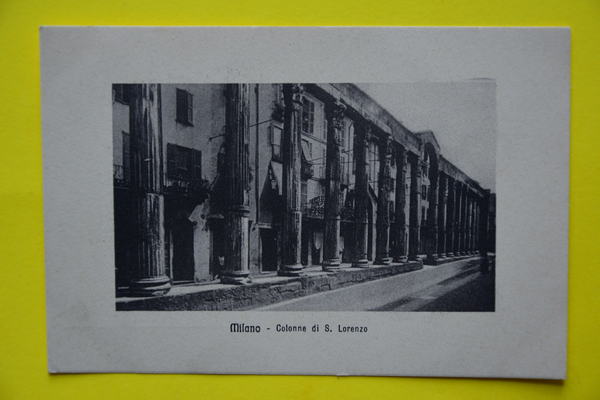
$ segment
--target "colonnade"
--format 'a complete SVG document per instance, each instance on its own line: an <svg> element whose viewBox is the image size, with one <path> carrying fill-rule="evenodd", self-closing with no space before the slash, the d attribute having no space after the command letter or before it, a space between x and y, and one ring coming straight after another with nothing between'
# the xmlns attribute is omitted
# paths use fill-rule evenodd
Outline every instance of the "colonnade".
<svg viewBox="0 0 600 400"><path fill-rule="evenodd" d="M340 268L341 174L341 142L344 116L354 119L354 155L355 161L353 267L368 267L368 215L370 202L367 154L369 143L374 141L378 143L379 161L375 230L376 241L374 264L384 264L419 260L419 249L426 248L426 262L434 263L440 258L468 255L486 251L485 245L489 192L478 187L438 154L430 153L433 160L427 171L429 180L427 216L422 215L422 192L424 145L417 149L399 142L394 136L342 101L333 98L326 104L327 134L323 267L326 271ZM135 85L130 108L131 117L133 186L137 194L136 207L139 243L134 252L135 272L132 286L139 294L159 294L169 290L169 280L165 273L163 200L160 191L163 173L161 129L158 124L158 112L160 105L160 85ZM249 274L248 254L249 166L246 151L248 140L248 84L226 84L225 88L226 120L225 134L227 170L225 174L227 193L224 218L227 249L221 279L224 283L247 283ZM302 273L301 252L302 212L301 205L301 120L303 85L283 84L284 120L282 143L282 237L280 275L294 276ZM392 163L397 167L392 177ZM421 246L420 240L426 240L425 246Z"/></svg>

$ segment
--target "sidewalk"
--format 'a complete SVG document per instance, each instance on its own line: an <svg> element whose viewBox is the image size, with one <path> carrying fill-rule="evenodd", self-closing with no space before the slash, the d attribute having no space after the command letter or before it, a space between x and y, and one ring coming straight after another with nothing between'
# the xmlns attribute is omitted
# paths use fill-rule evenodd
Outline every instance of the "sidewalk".
<svg viewBox="0 0 600 400"><path fill-rule="evenodd" d="M135 298L122 297L116 299L116 310L246 310L264 306L325 291L329 291L422 269L424 264L420 261L383 266L377 265L372 265L367 268L354 268L347 264L343 264L341 269L334 272L325 272L318 266L305 269L302 276L296 277L286 277L273 275L264 277L253 277L253 282L247 285L229 285L218 283L199 285L177 286L164 296Z"/></svg>

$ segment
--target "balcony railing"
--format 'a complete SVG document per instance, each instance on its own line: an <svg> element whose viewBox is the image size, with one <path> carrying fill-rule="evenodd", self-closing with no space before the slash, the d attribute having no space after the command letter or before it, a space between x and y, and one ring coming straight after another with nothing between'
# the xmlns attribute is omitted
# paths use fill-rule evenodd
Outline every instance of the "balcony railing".
<svg viewBox="0 0 600 400"><path fill-rule="evenodd" d="M170 177L167 181L165 190L168 192L173 192L191 194L196 194L203 193L209 191L209 182L204 179L186 179L182 178Z"/></svg>
<svg viewBox="0 0 600 400"><path fill-rule="evenodd" d="M316 218L323 219L324 215L325 197L323 196L317 196L309 201L303 208L303 215L310 218Z"/></svg>

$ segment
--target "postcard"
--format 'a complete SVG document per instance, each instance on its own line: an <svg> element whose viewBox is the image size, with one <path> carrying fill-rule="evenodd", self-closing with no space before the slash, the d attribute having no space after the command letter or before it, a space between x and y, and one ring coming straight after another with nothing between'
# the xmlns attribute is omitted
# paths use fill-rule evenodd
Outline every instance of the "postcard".
<svg viewBox="0 0 600 400"><path fill-rule="evenodd" d="M567 287L570 61L570 31L561 28L241 27L43 27L41 32L48 364L51 373L101 372L438 376L565 379Z"/></svg>

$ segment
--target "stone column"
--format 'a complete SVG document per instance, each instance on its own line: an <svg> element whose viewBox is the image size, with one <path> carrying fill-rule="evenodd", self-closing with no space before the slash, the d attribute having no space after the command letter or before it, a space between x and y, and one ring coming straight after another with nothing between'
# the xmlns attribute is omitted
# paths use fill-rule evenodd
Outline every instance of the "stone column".
<svg viewBox="0 0 600 400"><path fill-rule="evenodd" d="M412 154L411 167L411 181L410 204L409 227L409 248L408 261L417 261L420 243L420 203L421 181L421 171L420 162L418 156Z"/></svg>
<svg viewBox="0 0 600 400"><path fill-rule="evenodd" d="M465 184L463 187L463 211L462 230L463 228L462 237L462 253L467 254L467 244L468 230L467 232L468 224L468 200L467 196L468 188Z"/></svg>
<svg viewBox="0 0 600 400"><path fill-rule="evenodd" d="M225 163L226 191L227 195L224 215L225 249L224 267L221 276L222 283L237 284L244 284L249 283L249 214L249 206L248 179L249 163L247 151L249 111L248 107L249 91L248 84L227 84L225 88L226 112L225 135Z"/></svg>
<svg viewBox="0 0 600 400"><path fill-rule="evenodd" d="M489 189L484 191L484 195L481 201L481 210L479 232L479 251L482 258L480 266L481 271L485 273L489 272L489 260L487 254L489 246L488 239L489 231L489 211L490 193Z"/></svg>
<svg viewBox="0 0 600 400"><path fill-rule="evenodd" d="M457 256L461 254L460 252L461 236L462 214L462 183L456 181L456 198L455 227L454 250L454 254Z"/></svg>
<svg viewBox="0 0 600 400"><path fill-rule="evenodd" d="M301 118L303 89L301 85L295 84L283 84L284 102L284 127L282 141L282 156L283 166L282 170L283 199L282 240L281 246L282 262L279 271L279 275L290 276L296 276L300 274L303 268L301 261L301 238L302 226L301 193Z"/></svg>
<svg viewBox="0 0 600 400"><path fill-rule="evenodd" d="M437 249L438 257L445 257L446 249L446 229L447 195L448 178L444 173L440 173L438 178L439 182L438 211L438 247Z"/></svg>
<svg viewBox="0 0 600 400"><path fill-rule="evenodd" d="M391 188L391 159L392 155L391 150L391 137L387 135L379 139L379 155L378 190L377 218L376 223L376 251L375 264L386 265L391 264L391 258L389 254L390 211L389 199L389 195Z"/></svg>
<svg viewBox="0 0 600 400"><path fill-rule="evenodd" d="M354 216L355 220L355 247L353 267L368 267L367 247L368 237L368 220L367 209L369 198L368 191L367 162L368 140L370 133L370 123L364 121L361 123L355 123L355 130L354 153L356 159Z"/></svg>
<svg viewBox="0 0 600 400"><path fill-rule="evenodd" d="M171 286L170 279L166 274L165 257L164 200L162 193L163 181L163 152L162 129L160 125L161 99L160 84L136 84L129 86L131 98L130 103L130 118L131 148L130 153L132 201L131 206L136 233L135 241L132 245L132 280L130 284L130 295L135 296L151 296L162 295L168 292Z"/></svg>
<svg viewBox="0 0 600 400"><path fill-rule="evenodd" d="M341 264L341 260L339 250L341 211L341 138L343 134L343 120L345 107L340 101L327 105L327 121L328 119L326 166L326 180L325 207L324 213L325 223L323 249L323 261L322 266L324 270L331 270L338 269Z"/></svg>
<svg viewBox="0 0 600 400"><path fill-rule="evenodd" d="M479 229L479 198L477 194L475 194L475 197L473 201L473 204L475 220L473 222L473 250L477 255L479 252L479 233L478 235Z"/></svg>
<svg viewBox="0 0 600 400"><path fill-rule="evenodd" d="M470 218L469 225L469 251L472 255L473 254L474 250L474 218L474 203L473 196L472 192L469 193L470 203L470 210L469 214Z"/></svg>
<svg viewBox="0 0 600 400"><path fill-rule="evenodd" d="M479 253L479 222L480 224L479 214L480 210L479 205L479 197L476 196L475 201L475 212L474 233L474 247L475 253Z"/></svg>
<svg viewBox="0 0 600 400"><path fill-rule="evenodd" d="M398 145L396 152L396 191L395 195L396 199L395 204L395 222L392 231L395 238L395 245L393 251L393 260L396 262L407 262L406 235L405 236L406 227L406 217L405 213L406 199L406 187L407 153L403 146Z"/></svg>
<svg viewBox="0 0 600 400"><path fill-rule="evenodd" d="M464 233L464 253L468 255L469 253L469 236L470 230L469 232L470 214L470 206L469 189L467 188L465 192L465 210Z"/></svg>
<svg viewBox="0 0 600 400"><path fill-rule="evenodd" d="M428 232L426 239L426 251L428 263L435 264L437 259L438 233L437 215L438 213L438 171L431 171L430 176L430 186L429 205L427 218ZM433 168L432 164L429 168Z"/></svg>
<svg viewBox="0 0 600 400"><path fill-rule="evenodd" d="M467 254L470 254L471 238L471 203L470 192L467 188L466 197L466 227L465 231L466 231L465 249Z"/></svg>
<svg viewBox="0 0 600 400"><path fill-rule="evenodd" d="M447 181L448 193L447 207L446 220L446 256L454 256L454 228L455 218L454 214L455 208L455 182L453 178L448 177Z"/></svg>
<svg viewBox="0 0 600 400"><path fill-rule="evenodd" d="M462 183L458 192L459 198L459 203L460 211L459 209L458 230L458 246L457 250L459 255L464 255L463 245L464 243L464 186Z"/></svg>

